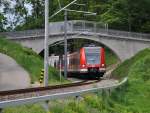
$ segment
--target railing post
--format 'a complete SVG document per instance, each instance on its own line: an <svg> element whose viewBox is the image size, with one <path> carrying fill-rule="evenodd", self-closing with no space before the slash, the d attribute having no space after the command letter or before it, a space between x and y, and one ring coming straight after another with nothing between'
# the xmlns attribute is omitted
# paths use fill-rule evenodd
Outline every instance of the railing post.
<svg viewBox="0 0 150 113"><path fill-rule="evenodd" d="M48 101L44 101L46 102L42 103L42 107L45 109L46 113L50 113L48 103L50 102Z"/></svg>
<svg viewBox="0 0 150 113"><path fill-rule="evenodd" d="M61 69L62 65L61 67L62 63L61 65L61 59L59 57L60 60L59 65L60 71L59 76L60 74L60 83L61 81L61 75L62 77L61 73Z"/></svg>
<svg viewBox="0 0 150 113"><path fill-rule="evenodd" d="M72 25L74 25L74 21L69 22L71 23L71 32L75 31L74 30L74 26Z"/></svg>
<svg viewBox="0 0 150 113"><path fill-rule="evenodd" d="M106 30L107 35L108 33L108 23L104 24L106 25L106 29L105 27Z"/></svg>
<svg viewBox="0 0 150 113"><path fill-rule="evenodd" d="M96 30L97 26L97 24L98 23L94 22L94 30L95 34L96 32L97 28Z"/></svg>
<svg viewBox="0 0 150 113"><path fill-rule="evenodd" d="M111 94L111 89L108 89L108 96L112 95Z"/></svg>
<svg viewBox="0 0 150 113"><path fill-rule="evenodd" d="M82 24L83 26L82 27L84 31L85 29L85 21L81 21L83 22Z"/></svg>

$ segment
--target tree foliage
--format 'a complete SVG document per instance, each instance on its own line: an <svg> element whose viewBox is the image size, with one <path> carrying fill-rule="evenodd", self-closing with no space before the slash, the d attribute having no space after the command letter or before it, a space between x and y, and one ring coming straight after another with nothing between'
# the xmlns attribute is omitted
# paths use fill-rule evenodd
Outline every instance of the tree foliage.
<svg viewBox="0 0 150 113"><path fill-rule="evenodd" d="M101 20L102 20L109 23L112 28L115 28L125 30L141 32L141 31L146 32L150 32L147 28L149 26L148 24L150 21L150 8L149 10L150 1L148 0L116 0L111 0L110 5L111 3L111 6L106 12L101 15Z"/></svg>
<svg viewBox="0 0 150 113"><path fill-rule="evenodd" d="M78 0L78 3L82 3L86 4L85 6L81 6L73 5L69 7L69 9L82 10L90 11L98 13L97 14L97 16L85 16L82 14L77 13L73 12L69 12L68 16L68 20L73 20L84 19L89 20L100 21L108 23L110 28L122 30L132 31L141 32L150 32L150 10L149 5L150 7L150 1L148 0ZM13 9L8 10L9 8L7 7L7 12L5 13L13 13L18 18L14 23L17 23L20 19L24 20L19 24L14 24L17 25L16 30L32 29L36 28L40 28L44 27L44 0L10 0L15 2L17 2L16 3ZM50 1L49 10L49 14L51 15L57 11L59 10L60 6L63 7L72 1L73 0L48 0ZM64 12L62 12L53 18L49 19L49 21L63 21L64 19ZM31 13L29 16L29 12L27 9L26 4L30 5L32 8L30 12ZM0 15L0 22L2 22L3 16ZM6 0L1 0L2 3Z"/></svg>
<svg viewBox="0 0 150 113"><path fill-rule="evenodd" d="M5 18L4 13L2 9L4 9L8 8L8 2L4 0L0 0L0 32L5 31L5 27L4 27L6 24L6 16Z"/></svg>

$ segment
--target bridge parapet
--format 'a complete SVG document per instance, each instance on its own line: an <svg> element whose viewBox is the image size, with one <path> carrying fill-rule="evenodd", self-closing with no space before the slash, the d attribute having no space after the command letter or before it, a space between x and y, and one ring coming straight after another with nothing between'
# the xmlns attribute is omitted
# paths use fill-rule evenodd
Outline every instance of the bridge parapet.
<svg viewBox="0 0 150 113"><path fill-rule="evenodd" d="M45 29L33 29L35 30L30 30L18 31L8 32L4 32L0 33L0 35L6 36L8 39L12 39L21 38L31 37L36 36L41 36L39 35L43 36L45 31L43 30Z"/></svg>
<svg viewBox="0 0 150 113"><path fill-rule="evenodd" d="M112 35L113 37L117 36L118 37L124 37L129 38L127 37L137 38L150 39L150 34L137 33L133 32L122 31L116 30L108 29L108 25L104 23L90 21L78 20L71 20L73 21L68 21L67 26L67 32L70 33L74 33L78 32L80 33L84 32L91 33L97 33L101 34ZM8 32L0 33L0 35L4 35L8 38L10 39L21 38L26 38L35 37L44 36L44 29L36 29L32 30L18 31L12 32ZM53 22L49 24L49 33L50 35L59 34L63 34L64 32L64 22Z"/></svg>

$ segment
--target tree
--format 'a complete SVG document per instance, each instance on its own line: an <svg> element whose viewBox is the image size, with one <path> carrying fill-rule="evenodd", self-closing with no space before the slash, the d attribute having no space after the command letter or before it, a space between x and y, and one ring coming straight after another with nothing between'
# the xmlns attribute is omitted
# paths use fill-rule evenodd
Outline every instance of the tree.
<svg viewBox="0 0 150 113"><path fill-rule="evenodd" d="M68 14L68 20L83 20L81 19L91 20L108 23L110 28L122 30L142 32L150 32L149 28L150 18L150 10L149 5L150 7L150 1L148 0L78 0L78 3L83 3L87 5L85 6L81 6L71 5L68 9L83 10L95 12L98 14L95 16L85 16L82 14L77 13L73 12ZM7 7L10 5L5 1L7 0L1 0L0 2L4 4L5 4L6 8L4 8L6 14L11 14L15 15L15 21L12 22L8 21L8 24L13 26L17 26L15 30L21 30L39 28L43 28L44 26L44 0L10 0L16 3L14 7L14 8ZM50 14L51 15L61 8L59 6L58 0L50 0L49 12ZM62 12L58 14L58 15L48 21L63 21L64 19L64 12ZM73 0L59 0L62 7L63 7L72 1ZM31 15L29 15L29 11L27 9L26 4L30 5L32 7L30 11ZM3 22L4 18L3 14L1 12L0 18L2 19L1 23Z"/></svg>
<svg viewBox="0 0 150 113"><path fill-rule="evenodd" d="M0 32L1 32L5 31L6 19L5 15L4 17L4 12L3 11L5 10L2 10L6 7L8 7L8 5L7 1L3 0L1 0L0 3L0 8L1 6L0 13Z"/></svg>
<svg viewBox="0 0 150 113"><path fill-rule="evenodd" d="M14 6L16 7L16 11L19 12L20 16L23 14L24 16L25 14L24 19L24 23L16 27L16 30L20 30L20 29L24 30L28 29L41 28L44 26L44 0L23 0L21 4L18 6L19 5ZM27 15L27 12L24 5L22 4L30 4L32 6L31 15Z"/></svg>

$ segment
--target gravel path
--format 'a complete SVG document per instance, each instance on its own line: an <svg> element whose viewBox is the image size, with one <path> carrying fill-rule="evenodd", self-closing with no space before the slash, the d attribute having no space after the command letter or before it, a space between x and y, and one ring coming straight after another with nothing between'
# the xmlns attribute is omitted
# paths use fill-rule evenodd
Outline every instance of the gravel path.
<svg viewBox="0 0 150 113"><path fill-rule="evenodd" d="M29 74L21 67L10 57L0 53L0 91L5 90L10 90L15 89L26 88L30 86L30 81Z"/></svg>

